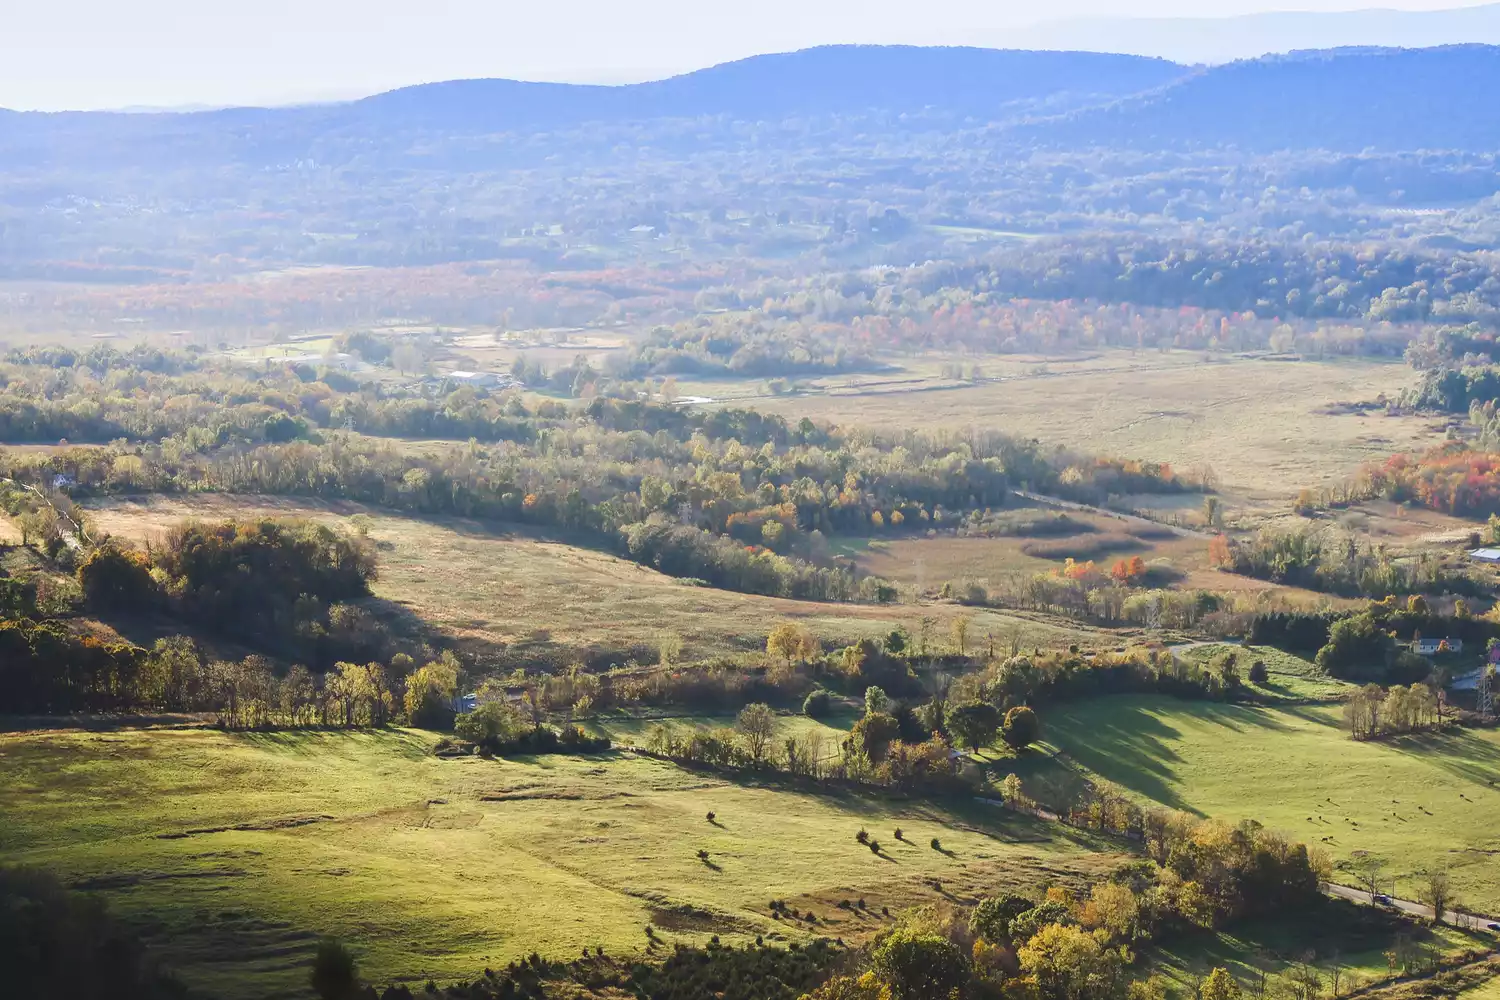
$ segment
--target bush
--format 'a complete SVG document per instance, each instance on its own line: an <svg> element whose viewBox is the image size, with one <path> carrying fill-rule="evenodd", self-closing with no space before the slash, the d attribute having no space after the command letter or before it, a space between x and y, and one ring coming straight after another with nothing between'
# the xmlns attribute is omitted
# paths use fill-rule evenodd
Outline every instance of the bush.
<svg viewBox="0 0 1500 1000"><path fill-rule="evenodd" d="M1024 911L1012 918L1009 925L1009 935L1011 940L1024 942L1029 940L1042 928L1050 924L1072 925L1076 923L1066 905L1055 901L1048 901Z"/></svg>
<svg viewBox="0 0 1500 1000"><path fill-rule="evenodd" d="M0 964L7 996L68 998L72 1000L116 1000L180 1000L188 995L185 987L153 966L141 944L112 918L100 900L68 891L52 876L32 869L0 867Z"/></svg>
<svg viewBox="0 0 1500 1000"><path fill-rule="evenodd" d="M112 545L104 545L94 550L76 572L87 603L91 609L106 611L135 611L146 610L154 604L159 592L156 583L151 576L148 560L139 553L124 551Z"/></svg>
<svg viewBox="0 0 1500 1000"><path fill-rule="evenodd" d="M831 712L831 699L829 693L825 690L820 688L810 692L804 701L802 708L803 714L809 718L818 719L826 718Z"/></svg>
<svg viewBox="0 0 1500 1000"><path fill-rule="evenodd" d="M998 711L995 706L987 702L976 701L958 707L947 713L946 721L950 731L958 742L974 751L991 743L1001 722Z"/></svg>
<svg viewBox="0 0 1500 1000"><path fill-rule="evenodd" d="M1256 660L1252 664L1248 674L1249 681L1253 684L1260 686L1265 686L1269 680L1269 673L1264 660Z"/></svg>
<svg viewBox="0 0 1500 1000"><path fill-rule="evenodd" d="M923 934L907 927L893 932L876 946L872 955L872 966L878 977L890 986L894 1000L927 1000L949 996L965 987L970 975L968 956L953 942L937 934Z"/></svg>
<svg viewBox="0 0 1500 1000"><path fill-rule="evenodd" d="M455 726L456 735L460 738L475 743L479 751L487 755L539 754L561 753L582 754L603 752L611 747L611 741L605 737L591 737L578 726L566 726L559 732L545 726L532 728L515 708L507 704L492 702L481 706L473 712L458 716Z"/></svg>
<svg viewBox="0 0 1500 1000"><path fill-rule="evenodd" d="M345 1000L354 996L358 988L355 960L347 948L335 939L327 938L319 942L310 976L310 983L321 1000Z"/></svg>
<svg viewBox="0 0 1500 1000"><path fill-rule="evenodd" d="M969 928L975 936L996 944L1003 944L1011 939L1010 927L1013 920L1034 907L1034 903L1025 897L1013 894L1007 894L999 897L985 898L971 912Z"/></svg>
<svg viewBox="0 0 1500 1000"><path fill-rule="evenodd" d="M474 711L458 715L455 721L454 732L462 739L481 745L510 742L519 738L528 730L529 724L518 709L504 702L488 702L477 707Z"/></svg>
<svg viewBox="0 0 1500 1000"><path fill-rule="evenodd" d="M1014 749L1020 750L1028 746L1040 737L1041 729L1039 719L1034 711L1026 706L1017 706L1007 711L1002 726L1002 735L1005 742Z"/></svg>

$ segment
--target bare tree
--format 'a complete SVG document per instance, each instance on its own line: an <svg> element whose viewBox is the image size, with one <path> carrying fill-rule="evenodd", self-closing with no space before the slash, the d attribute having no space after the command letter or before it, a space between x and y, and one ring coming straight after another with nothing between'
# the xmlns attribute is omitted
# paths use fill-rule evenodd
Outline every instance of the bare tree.
<svg viewBox="0 0 1500 1000"><path fill-rule="evenodd" d="M763 759L776 731L776 720L773 711L762 702L746 706L737 717L735 728L745 739L746 747L755 762L759 763Z"/></svg>
<svg viewBox="0 0 1500 1000"><path fill-rule="evenodd" d="M1361 887L1369 893L1371 903L1375 903L1375 897L1380 894L1380 882L1383 875L1385 864L1383 860L1365 851L1355 852L1355 858L1351 867Z"/></svg>
<svg viewBox="0 0 1500 1000"><path fill-rule="evenodd" d="M1439 924L1443 922L1452 902L1452 896L1447 872L1441 869L1426 871L1420 897L1420 901L1432 908L1434 924Z"/></svg>

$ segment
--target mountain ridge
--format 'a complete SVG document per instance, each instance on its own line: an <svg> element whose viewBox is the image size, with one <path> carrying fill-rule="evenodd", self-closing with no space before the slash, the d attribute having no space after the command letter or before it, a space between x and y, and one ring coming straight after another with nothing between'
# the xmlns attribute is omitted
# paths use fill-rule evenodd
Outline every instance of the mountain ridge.
<svg viewBox="0 0 1500 1000"><path fill-rule="evenodd" d="M608 86L497 80L458 80L416 85L349 102L282 108L238 108L190 112L0 112L0 154L15 165L67 164L80 158L102 158L149 167L224 162L266 163L372 155L398 158L466 136L523 136L540 150L551 133L587 134L587 126L679 119L707 124L677 130L676 148L689 152L703 135L726 139L725 123L869 117L871 130L992 128L996 148L1022 146L1291 149L1500 151L1500 105L1462 97L1500 92L1500 46L1465 44L1421 49L1358 47L1304 51L1206 67L1189 67L1159 59L1090 53L897 46L829 46L738 61L651 83Z"/></svg>
<svg viewBox="0 0 1500 1000"><path fill-rule="evenodd" d="M1166 58L1176 62L1218 64L1299 50L1365 46L1423 48L1465 43L1500 44L1500 2L1438 10L1415 11L1376 7L1350 11L1267 11L1227 17L1169 17L1147 18L1113 17L1077 18L1040 22L1007 33L1007 43L1028 48L1117 52Z"/></svg>

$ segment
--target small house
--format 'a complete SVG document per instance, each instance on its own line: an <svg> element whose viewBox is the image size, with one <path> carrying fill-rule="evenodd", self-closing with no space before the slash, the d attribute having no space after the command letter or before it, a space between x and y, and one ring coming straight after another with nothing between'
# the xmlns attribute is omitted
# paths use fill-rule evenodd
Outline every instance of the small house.
<svg viewBox="0 0 1500 1000"><path fill-rule="evenodd" d="M1420 655L1427 656L1435 655L1441 652L1462 652L1463 644L1461 639L1421 637L1415 640L1412 647L1414 652ZM1445 644L1446 650L1442 649Z"/></svg>
<svg viewBox="0 0 1500 1000"><path fill-rule="evenodd" d="M513 376L507 373L462 371L452 371L441 377L445 380L462 385L470 385L483 389L520 387L521 383Z"/></svg>
<svg viewBox="0 0 1500 1000"><path fill-rule="evenodd" d="M499 377L495 373L464 371L452 371L443 376L450 381L483 388L495 387L499 382Z"/></svg>
<svg viewBox="0 0 1500 1000"><path fill-rule="evenodd" d="M1468 554L1471 560L1475 562L1487 564L1500 564L1500 548L1479 548L1470 551Z"/></svg>

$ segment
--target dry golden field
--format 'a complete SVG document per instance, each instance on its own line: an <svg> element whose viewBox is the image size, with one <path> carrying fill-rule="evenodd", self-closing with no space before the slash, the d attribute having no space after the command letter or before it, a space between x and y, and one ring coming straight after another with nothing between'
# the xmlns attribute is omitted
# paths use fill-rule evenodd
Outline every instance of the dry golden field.
<svg viewBox="0 0 1500 1000"><path fill-rule="evenodd" d="M1340 481L1366 462L1440 443L1442 429L1434 419L1323 412L1330 404L1393 397L1409 384L1413 373L1403 364L1344 359L1334 361L1202 360L1199 354L1114 353L1077 362L1049 361L1016 374L986 363L986 375L999 380L969 384L940 379L916 363L906 375L872 376L816 380L808 395L715 397L797 418L806 416L891 430L980 428L1003 431L1090 453L1168 462L1187 473L1209 466L1227 490L1288 498L1304 487ZM726 385L685 383L682 391L712 395Z"/></svg>
<svg viewBox="0 0 1500 1000"><path fill-rule="evenodd" d="M609 554L533 534L462 519L421 520L348 504L304 502L275 497L218 496L102 503L92 510L97 529L143 542L185 518L295 516L348 525L350 517L362 513L379 550L381 576L375 587L376 596L403 606L454 639L526 649L626 650L654 646L663 631L680 634L689 658L762 648L767 634L780 620L796 620L826 642L843 642L884 633L901 624L915 632L923 616L934 619L935 635L948 636L947 619L969 610L946 604L837 604L769 598L694 586ZM1092 633L1086 628L994 611L980 611L971 625L971 636L1019 634L1024 643L1052 644L1079 641Z"/></svg>

